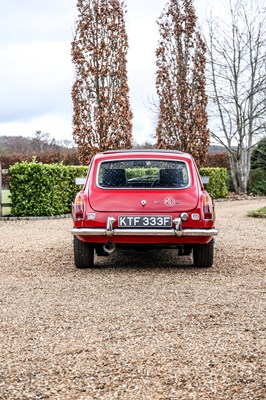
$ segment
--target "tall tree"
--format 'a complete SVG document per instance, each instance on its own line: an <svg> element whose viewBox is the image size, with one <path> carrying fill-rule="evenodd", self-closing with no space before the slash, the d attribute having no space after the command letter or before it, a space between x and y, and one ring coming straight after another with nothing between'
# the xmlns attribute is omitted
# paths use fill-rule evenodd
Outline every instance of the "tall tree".
<svg viewBox="0 0 266 400"><path fill-rule="evenodd" d="M260 134L265 136L266 118L266 11L264 0L227 0L228 8L226 20L209 18L209 37L208 56L210 68L209 75L211 86L209 97L211 101L210 115L212 130L212 136L228 150L233 184L236 192L241 194L246 192L249 174L252 149Z"/></svg>
<svg viewBox="0 0 266 400"><path fill-rule="evenodd" d="M158 21L160 37L159 43L156 53L157 60L156 87L159 100L159 115L156 133L157 137L157 148L179 149L191 153L194 157L198 165L202 165L206 158L209 141L209 131L207 125L208 121L206 109L207 103L207 97L205 91L205 66L206 62L205 55L206 50L205 44L196 24L197 20L192 0L170 0Z"/></svg>
<svg viewBox="0 0 266 400"><path fill-rule="evenodd" d="M72 95L74 113L73 118L73 124L74 128L73 137L78 146L79 159L83 164L87 163L95 153L109 149L132 148L132 114L129 102L129 90L127 77L126 58L128 47L128 41L124 21L125 8L124 4L118 0L77 0L78 14L75 35L72 45L72 58L76 71L76 80L73 86Z"/></svg>

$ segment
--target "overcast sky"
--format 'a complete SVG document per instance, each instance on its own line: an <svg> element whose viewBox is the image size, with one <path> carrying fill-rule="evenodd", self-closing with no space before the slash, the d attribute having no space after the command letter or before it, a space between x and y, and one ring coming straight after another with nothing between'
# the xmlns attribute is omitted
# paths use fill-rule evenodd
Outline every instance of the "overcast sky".
<svg viewBox="0 0 266 400"><path fill-rule="evenodd" d="M14 135L33 136L37 129L50 134L51 138L72 140L72 113L71 90L74 79L74 68L71 62L70 45L74 34L76 11L76 0L0 0L0 131L0 135ZM129 39L128 70L131 103L134 115L133 126L134 139L140 143L150 138L154 131L152 114L148 109L150 99L155 96L155 57L154 53L157 45L158 33L156 21L167 2L166 0L126 0L127 10L127 31ZM194 2L200 21L205 14L208 0L195 0Z"/></svg>

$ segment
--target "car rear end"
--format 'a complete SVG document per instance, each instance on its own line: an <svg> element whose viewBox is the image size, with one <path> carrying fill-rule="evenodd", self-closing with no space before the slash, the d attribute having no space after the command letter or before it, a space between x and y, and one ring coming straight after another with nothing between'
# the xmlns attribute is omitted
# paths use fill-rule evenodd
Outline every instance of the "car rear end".
<svg viewBox="0 0 266 400"><path fill-rule="evenodd" d="M217 232L214 226L214 212L211 198L204 189L192 157L184 152L158 151L126 151L122 152L108 151L98 155L94 159L85 186L76 197L73 207L73 216L74 226L72 230L74 241L79 247L95 249L98 255L108 254L120 247L130 247L138 249L158 247L162 248L175 247L179 249L179 254L189 254L194 249L209 246ZM75 259L76 266L84 265Z"/></svg>

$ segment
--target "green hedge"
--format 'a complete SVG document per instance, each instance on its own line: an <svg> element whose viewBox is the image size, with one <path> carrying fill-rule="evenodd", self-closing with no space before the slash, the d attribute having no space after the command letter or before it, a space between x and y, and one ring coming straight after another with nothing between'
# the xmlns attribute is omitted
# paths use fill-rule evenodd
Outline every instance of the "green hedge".
<svg viewBox="0 0 266 400"><path fill-rule="evenodd" d="M65 166L61 164L44 164L33 161L29 163L27 162L17 163L10 167L10 197L12 205L11 214L15 216L50 216L70 213L72 202L79 188L75 183L75 177L86 176L88 167L80 166ZM227 170L224 168L200 168L200 175L210 176L210 182L206 188L213 198L227 197L227 188L226 184L227 176ZM142 174L154 174L155 170L151 169L147 171Z"/></svg>
<svg viewBox="0 0 266 400"><path fill-rule="evenodd" d="M152 168L132 168L126 169L126 173L127 179L131 179L137 177L153 176L155 179L159 172L159 169L154 167Z"/></svg>
<svg viewBox="0 0 266 400"><path fill-rule="evenodd" d="M71 210L71 205L74 198L79 189L75 184L75 177L86 175L88 167L72 166L65 166L61 164L45 164L34 162L29 163L27 162L17 163L10 167L10 196L12 205L11 210L11 214L15 216L49 216L69 213Z"/></svg>
<svg viewBox="0 0 266 400"><path fill-rule="evenodd" d="M250 171L249 179L248 184L248 191L249 193L258 194L266 194L266 170L262 168L258 168Z"/></svg>
<svg viewBox="0 0 266 400"><path fill-rule="evenodd" d="M209 181L208 185L206 186L206 190L207 190L213 199L221 198L225 198L227 196L228 192L227 183L228 177L228 173L226 168L213 168L203 167L205 168L200 168L200 172L199 170L201 176L208 176L210 180Z"/></svg>

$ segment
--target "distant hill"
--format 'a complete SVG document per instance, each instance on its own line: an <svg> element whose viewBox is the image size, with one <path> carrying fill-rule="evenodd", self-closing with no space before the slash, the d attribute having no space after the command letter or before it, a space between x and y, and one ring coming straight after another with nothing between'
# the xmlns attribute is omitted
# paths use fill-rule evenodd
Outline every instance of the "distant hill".
<svg viewBox="0 0 266 400"><path fill-rule="evenodd" d="M73 144L69 141L64 141L59 143L54 140L56 139L50 139L49 134L45 134L38 130L33 138L21 136L0 136L0 154L11 154L15 153L28 154L44 152L59 152L66 151L73 148Z"/></svg>
<svg viewBox="0 0 266 400"><path fill-rule="evenodd" d="M211 153L226 153L226 150L224 146L218 145L210 145L208 148L208 152Z"/></svg>
<svg viewBox="0 0 266 400"><path fill-rule="evenodd" d="M42 133L41 131L37 131L34 137L16 136L0 136L0 154L15 154L13 153L29 154L45 152L65 152L69 150L74 150L75 148L74 144L70 141L66 141L58 142L54 139L50 139L49 134ZM218 145L212 145L208 147L208 153L226 153L226 149L222 146ZM147 148L145 149L155 148L155 144L153 143L146 142L141 144L134 143L134 148Z"/></svg>

